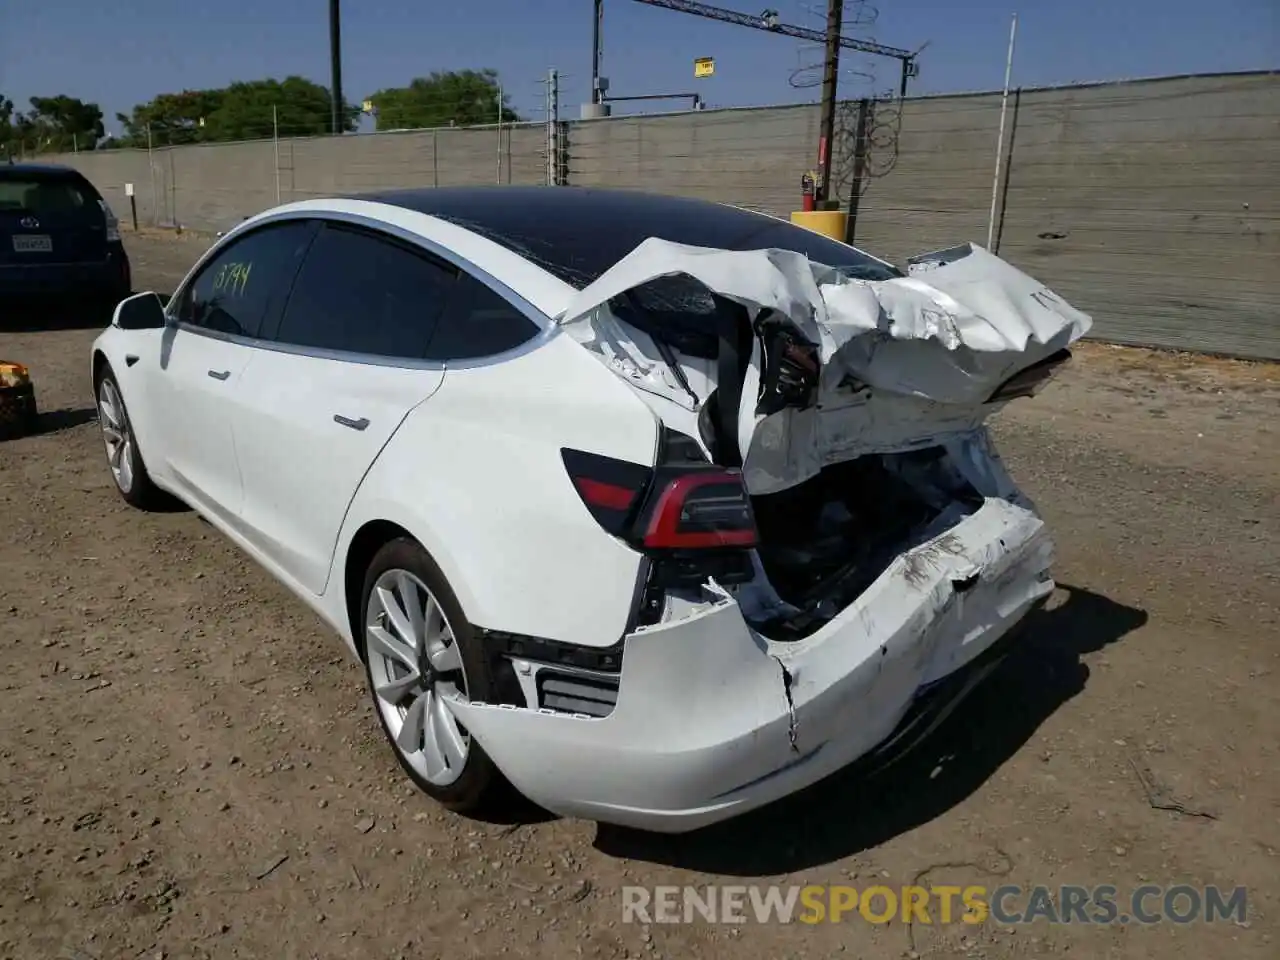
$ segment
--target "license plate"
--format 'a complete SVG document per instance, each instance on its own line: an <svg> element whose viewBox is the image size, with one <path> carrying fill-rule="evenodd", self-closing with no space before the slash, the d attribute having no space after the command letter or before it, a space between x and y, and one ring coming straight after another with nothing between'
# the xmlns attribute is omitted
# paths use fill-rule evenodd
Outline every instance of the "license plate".
<svg viewBox="0 0 1280 960"><path fill-rule="evenodd" d="M13 237L13 248L15 252L52 252L52 238L48 235L24 235Z"/></svg>

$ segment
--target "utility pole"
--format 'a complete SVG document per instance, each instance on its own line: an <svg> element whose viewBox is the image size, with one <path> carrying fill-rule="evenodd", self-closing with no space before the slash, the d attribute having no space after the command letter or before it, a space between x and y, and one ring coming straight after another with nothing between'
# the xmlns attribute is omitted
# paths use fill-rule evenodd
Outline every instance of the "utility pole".
<svg viewBox="0 0 1280 960"><path fill-rule="evenodd" d="M867 40L840 36L843 20L843 3L838 0L829 0L826 32L781 22L775 10L766 10L759 14L750 14L693 0L634 0L642 4L814 43L824 44L823 96L819 150L819 176L813 192L817 201L828 201L830 190L839 58L841 50L852 50L895 59L901 63L900 98L905 98L908 80L918 75L918 57L923 47L914 51L893 47ZM599 33L597 28L594 59L598 74ZM607 98L593 96L593 105ZM603 0L595 0L597 13Z"/></svg>
<svg viewBox="0 0 1280 960"><path fill-rule="evenodd" d="M332 133L336 135L342 132L343 97L342 93L341 74L340 6L340 0L329 0L329 22L331 65L331 113Z"/></svg>
<svg viewBox="0 0 1280 960"><path fill-rule="evenodd" d="M603 0L594 0L593 33L592 80L591 103L598 104L602 102L602 92L600 88L601 49L602 37Z"/></svg>
<svg viewBox="0 0 1280 960"><path fill-rule="evenodd" d="M830 187L838 76L843 9L843 0L828 0L827 25L820 128L819 159L820 177L817 200L821 203L828 200Z"/></svg>

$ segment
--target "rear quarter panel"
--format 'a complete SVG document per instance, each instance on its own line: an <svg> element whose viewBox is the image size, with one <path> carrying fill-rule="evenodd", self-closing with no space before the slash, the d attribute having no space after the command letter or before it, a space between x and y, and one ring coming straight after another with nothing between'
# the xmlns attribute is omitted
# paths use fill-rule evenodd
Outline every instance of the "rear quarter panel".
<svg viewBox="0 0 1280 960"><path fill-rule="evenodd" d="M607 646L621 639L634 599L642 563L639 555L604 532L589 514L566 474L560 451L566 446L645 464L654 462L659 426L653 413L630 388L569 337L557 331L538 348L500 363L448 370L439 392L410 415L369 472L354 499L341 534L330 583L337 608L345 608L343 567L353 536L373 520L390 520L411 532L438 562L470 621L478 626L592 646Z"/></svg>

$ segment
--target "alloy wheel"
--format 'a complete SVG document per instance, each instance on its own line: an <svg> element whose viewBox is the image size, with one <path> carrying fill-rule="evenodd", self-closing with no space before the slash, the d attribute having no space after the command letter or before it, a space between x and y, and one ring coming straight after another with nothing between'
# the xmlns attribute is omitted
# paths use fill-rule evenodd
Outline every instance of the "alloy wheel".
<svg viewBox="0 0 1280 960"><path fill-rule="evenodd" d="M104 378L99 387L98 406L100 423L109 465L114 479L119 489L127 495L134 485L133 462L134 442L123 404L114 382L109 378Z"/></svg>
<svg viewBox="0 0 1280 960"><path fill-rule="evenodd" d="M404 569L389 569L377 578L368 599L365 629L370 677L377 706L397 751L417 773L434 786L448 786L462 775L470 750L470 737L451 712L446 701L468 698L465 670L454 632L440 603L420 579Z"/></svg>

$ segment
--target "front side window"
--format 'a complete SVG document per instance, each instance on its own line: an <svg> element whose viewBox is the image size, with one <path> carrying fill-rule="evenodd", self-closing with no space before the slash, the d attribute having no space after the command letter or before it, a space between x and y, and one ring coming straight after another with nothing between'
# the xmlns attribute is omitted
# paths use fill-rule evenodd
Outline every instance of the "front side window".
<svg viewBox="0 0 1280 960"><path fill-rule="evenodd" d="M180 300L176 319L208 331L253 338L261 337L281 308L313 233L314 225L309 221L291 220L261 227L232 242L201 269Z"/></svg>
<svg viewBox="0 0 1280 960"><path fill-rule="evenodd" d="M401 359L423 359L437 322L450 300L457 274L452 266L395 239L343 225L327 224L316 237L295 283L275 339L288 345Z"/></svg>

